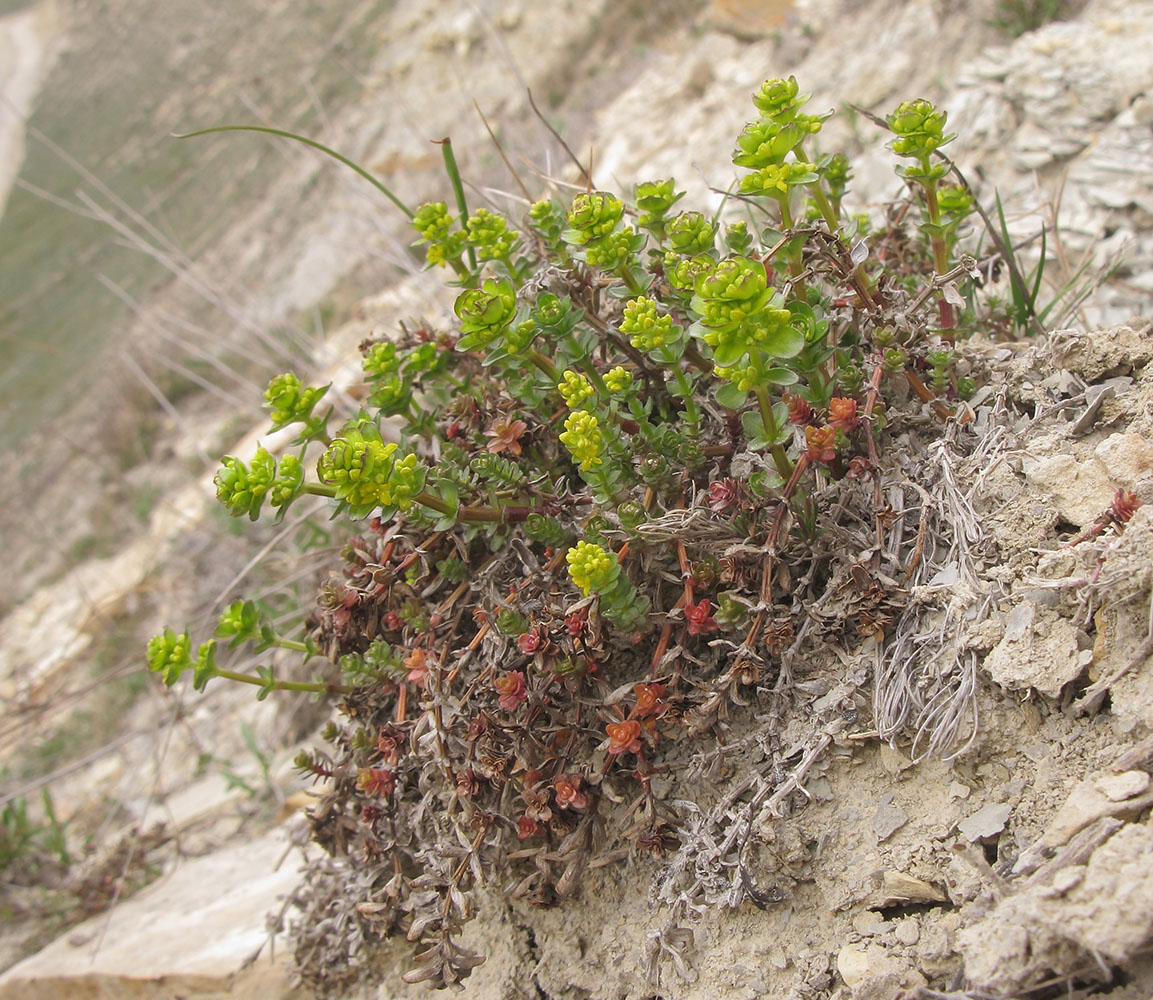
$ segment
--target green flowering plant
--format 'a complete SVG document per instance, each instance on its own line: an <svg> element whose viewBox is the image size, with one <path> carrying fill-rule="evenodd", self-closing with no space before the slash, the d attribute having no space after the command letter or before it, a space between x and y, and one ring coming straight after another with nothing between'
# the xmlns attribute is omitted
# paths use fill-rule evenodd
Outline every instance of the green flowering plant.
<svg viewBox="0 0 1153 1000"><path fill-rule="evenodd" d="M964 183L950 184L945 114L923 100L902 104L886 121L921 221L913 240L899 222L872 229L842 210L852 168L844 155L817 146L827 114L809 112L795 78L769 80L758 91L731 158L743 173L724 212L679 209L683 194L671 178L637 183L630 198L594 189L533 202L521 219L468 208L450 144L443 151L457 205L423 204L408 214L429 267L448 267L455 288L450 327L427 324L363 344L361 409L338 414L294 373L275 376L264 395L274 430L297 424L296 451L278 456L262 445L249 462L228 456L215 479L219 499L235 517L324 502L331 516L352 527L300 639L281 636L252 602L234 601L221 615L215 636L194 649L189 632L164 631L149 646L148 663L167 685L189 674L201 689L212 678L338 697L343 721L327 730L329 750L301 756L308 774L334 779L315 824L316 839L336 854L359 848L390 887L372 898L367 937L404 934L421 944L412 980L455 986L480 961L455 940L467 909L452 901L494 866L515 893L544 904L570 890L593 845L664 849L680 836L675 808L656 801L649 778L656 767L675 767L665 747L709 733L743 694L781 664L783 637L804 634L805 604L788 591L830 579L829 562L848 557L821 547L826 515L835 504L883 530L879 476L890 425L911 415L942 425L965 418L964 398L974 390L965 359L954 345L974 316L975 298L957 305L970 262L954 262L974 200ZM269 665L247 674L220 666L219 641L230 654L296 652L328 666L309 681L279 681ZM883 640L903 591L881 576L858 602L851 634ZM634 785L636 806L626 824L610 822L611 803ZM433 859L471 844L476 866L437 868ZM335 830L321 815L350 816L348 829Z"/></svg>

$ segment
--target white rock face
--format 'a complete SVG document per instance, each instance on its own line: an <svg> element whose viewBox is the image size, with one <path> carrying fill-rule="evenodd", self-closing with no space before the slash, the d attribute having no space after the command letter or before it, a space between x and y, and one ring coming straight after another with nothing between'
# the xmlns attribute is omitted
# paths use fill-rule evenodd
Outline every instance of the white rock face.
<svg viewBox="0 0 1153 1000"><path fill-rule="evenodd" d="M176 976L195 976L226 980L265 949L269 940L264 920L297 885L299 856L282 829L257 840L228 847L204 857L186 860L169 874L109 912L79 925L34 956L12 967L0 979L0 988L14 991L0 996L16 996L17 984L35 984L38 980L100 976L146 979Z"/></svg>

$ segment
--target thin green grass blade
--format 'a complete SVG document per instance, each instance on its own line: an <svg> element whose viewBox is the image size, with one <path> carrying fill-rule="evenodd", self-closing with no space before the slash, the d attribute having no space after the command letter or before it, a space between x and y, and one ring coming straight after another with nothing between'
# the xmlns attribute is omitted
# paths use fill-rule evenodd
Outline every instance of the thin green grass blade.
<svg viewBox="0 0 1153 1000"><path fill-rule="evenodd" d="M999 192L995 192L995 202L1003 245L1004 252L1011 267L1011 271L1019 271L1011 240ZM1017 281L1010 280L1010 289L1013 305L1014 316L1018 325L1023 325L1028 316L1025 299L1025 289L1018 286Z"/></svg>
<svg viewBox="0 0 1153 1000"><path fill-rule="evenodd" d="M721 217L725 207L738 181L735 177L723 194L721 201L711 221L711 225L715 232L718 230Z"/></svg>
<svg viewBox="0 0 1153 1000"><path fill-rule="evenodd" d="M290 139L316 149L322 152L353 170L371 184L385 196L411 220L414 214L397 196L369 172L353 161L325 145L302 135L270 127L251 125L223 125L181 134L173 134L174 138L181 139L228 131L243 131L264 133Z"/></svg>
<svg viewBox="0 0 1153 1000"><path fill-rule="evenodd" d="M1035 273L1035 278L1029 296L1028 306L1032 315L1036 316L1036 303L1046 265L1047 235L1044 225L1041 227L1041 245L1040 258Z"/></svg>
<svg viewBox="0 0 1153 1000"><path fill-rule="evenodd" d="M462 180L452 147L451 139L446 137L442 140L433 140L441 146L446 170L453 189L462 227L464 227L469 216L468 208ZM467 248L470 268L474 273L477 267L477 263L474 249L471 243Z"/></svg>

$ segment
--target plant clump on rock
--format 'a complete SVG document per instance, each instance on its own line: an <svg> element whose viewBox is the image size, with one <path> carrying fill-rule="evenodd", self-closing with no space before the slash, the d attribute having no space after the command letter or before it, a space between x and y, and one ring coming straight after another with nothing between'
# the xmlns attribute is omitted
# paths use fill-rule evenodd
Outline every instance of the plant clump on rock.
<svg viewBox="0 0 1153 1000"><path fill-rule="evenodd" d="M732 161L746 171L723 213L682 210L673 179L640 183L627 196L591 189L535 202L518 221L467 206L451 154L445 149L457 204L428 203L410 214L429 267L443 268L458 288L452 327L426 325L362 344L365 387L360 411L342 415L291 372L272 379L265 397L275 428L298 428L293 451L226 458L216 478L219 500L236 516L282 515L303 496L324 496L353 531L299 638L281 636L255 603L237 600L205 643L170 629L149 644L149 664L171 685L188 671L198 689L216 677L334 697L339 714L297 766L327 787L311 814L313 837L331 856L317 867L296 936L304 976L330 992L364 974L373 942L399 934L416 946L409 980L453 987L484 959L459 943L476 887L496 881L511 897L544 907L574 895L589 871L642 852L683 864L694 838L681 806L690 756L713 753L756 699L772 700L771 720L787 715L796 655L805 648L891 639L925 555L928 516L892 510L891 484L905 481L897 435L963 435L977 371L960 348L983 308L970 282L978 263L957 248L975 199L944 155L946 115L926 101L905 102L886 120L909 194L879 229L842 210L850 164L816 147L824 121L792 78L767 81L752 98L757 116L739 133ZM248 675L220 666L217 639L258 650L287 647L324 666L314 681L284 681L267 665ZM655 950L681 963L685 938L672 927ZM734 874L725 901L743 895Z"/></svg>

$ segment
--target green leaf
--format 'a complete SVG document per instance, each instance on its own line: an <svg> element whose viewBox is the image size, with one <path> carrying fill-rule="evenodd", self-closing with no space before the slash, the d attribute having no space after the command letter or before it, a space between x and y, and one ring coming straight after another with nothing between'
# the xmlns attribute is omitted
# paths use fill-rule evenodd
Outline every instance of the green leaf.
<svg viewBox="0 0 1153 1000"><path fill-rule="evenodd" d="M199 648L194 668L193 685L195 690L202 691L209 680L217 674L218 668L215 659L216 640L212 639L202 644Z"/></svg>
<svg viewBox="0 0 1153 1000"><path fill-rule="evenodd" d="M766 382L777 385L785 386L795 384L798 380L799 376L793 370L777 367L766 369L764 376Z"/></svg>
<svg viewBox="0 0 1153 1000"><path fill-rule="evenodd" d="M747 342L731 340L718 344L714 351L714 359L717 364L723 366L730 366L741 360L748 352Z"/></svg>
<svg viewBox="0 0 1153 1000"><path fill-rule="evenodd" d="M262 701L268 697L276 688L276 681L273 670L270 666L258 666L256 672L262 683L257 694L257 700Z"/></svg>
<svg viewBox="0 0 1153 1000"><path fill-rule="evenodd" d="M765 450L775 444L767 437L765 427L759 412L755 410L748 410L741 414L741 420L748 447L755 451Z"/></svg>
<svg viewBox="0 0 1153 1000"><path fill-rule="evenodd" d="M375 177L359 165L328 147L316 141L295 133L268 127L251 125L223 125L181 134L174 134L173 138L182 139L219 132L234 131L246 131L266 133L290 139L319 150L356 172L381 192L409 218L413 218L414 213Z"/></svg>
<svg viewBox="0 0 1153 1000"><path fill-rule="evenodd" d="M717 388L715 394L717 401L720 405L730 409L737 410L744 406L749 392L740 390L737 386L727 381Z"/></svg>
<svg viewBox="0 0 1153 1000"><path fill-rule="evenodd" d="M790 358L798 354L804 349L806 342L805 333L791 325L778 327L770 337L760 343L761 349L771 357L778 358Z"/></svg>

